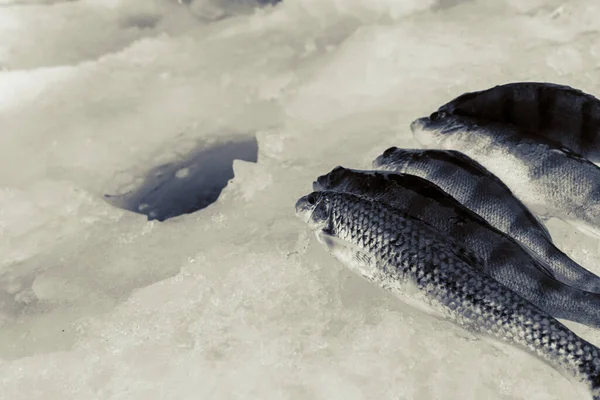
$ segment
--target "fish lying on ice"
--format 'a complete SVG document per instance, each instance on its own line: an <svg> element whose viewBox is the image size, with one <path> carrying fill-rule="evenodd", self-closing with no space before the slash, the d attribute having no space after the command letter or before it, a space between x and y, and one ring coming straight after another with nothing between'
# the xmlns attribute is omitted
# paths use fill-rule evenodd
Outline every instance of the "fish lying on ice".
<svg viewBox="0 0 600 400"><path fill-rule="evenodd" d="M313 184L313 190L343 192L362 196L386 204L411 217L417 218L433 227L459 245L474 253L486 273L554 317L574 321L595 327L600 327L600 294L581 291L556 280L547 270L547 266L536 259L514 240L488 224L485 220L466 208L455 199L431 182L416 176L398 173L355 170L337 167L329 173L320 177Z"/></svg>
<svg viewBox="0 0 600 400"><path fill-rule="evenodd" d="M549 83L529 82L518 82L498 86L485 90L466 93L443 105L437 111L513 124L522 129L521 135L540 135L558 143L587 158L594 162L600 162L600 100L595 97L580 90L567 86Z"/></svg>
<svg viewBox="0 0 600 400"><path fill-rule="evenodd" d="M556 217L571 223L583 231L600 236L600 168L596 165L563 147L558 147L540 137L536 138L523 137L519 129L511 125L452 115L442 112L435 112L431 116L417 119L411 125L414 137L425 147L460 151L481 164L504 182L517 197L538 213Z"/></svg>
<svg viewBox="0 0 600 400"><path fill-rule="evenodd" d="M436 313L473 332L506 342L531 353L560 371L585 384L591 392L594 400L600 400L600 349L579 337L558 321L494 279L481 271L482 266L475 266L456 245L444 237L439 231L419 220L408 216L382 203L349 193L321 191L301 197L296 204L296 214L305 221L321 243L341 262L370 281Z"/></svg>
<svg viewBox="0 0 600 400"><path fill-rule="evenodd" d="M419 176L435 184L466 207L480 216L491 225L516 240L535 253L550 269L553 275L562 282L585 291L600 293L600 278L577 263L554 245L551 236L543 225L500 179L480 164L459 151L444 150L402 149L393 147L388 149L373 162L373 168L380 170L395 171Z"/></svg>

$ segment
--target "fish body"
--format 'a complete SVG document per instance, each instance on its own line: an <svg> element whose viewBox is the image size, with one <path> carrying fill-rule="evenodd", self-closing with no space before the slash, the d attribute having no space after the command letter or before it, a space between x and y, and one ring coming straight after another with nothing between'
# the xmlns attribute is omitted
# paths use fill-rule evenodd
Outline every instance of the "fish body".
<svg viewBox="0 0 600 400"><path fill-rule="evenodd" d="M466 155L455 150L419 149L400 149L393 147L388 149L374 161L373 167L379 170L396 171L421 177L437 185L467 208L480 216L492 226L505 233L535 253L557 279L569 285L585 291L600 293L600 278L574 261L553 244L551 236L542 224L533 214L511 191L501 180L482 165Z"/></svg>
<svg viewBox="0 0 600 400"><path fill-rule="evenodd" d="M481 266L471 266L457 246L432 227L417 219L408 216L380 202L348 193L322 191L303 196L296 204L296 214L305 221L324 245L346 265L380 286L400 295L409 296L433 310L441 312L444 317L469 330L498 339L528 351L560 371L566 373L587 385L595 400L600 400L600 349L579 337L555 319L494 279L481 271ZM411 290L407 295L405 287Z"/></svg>
<svg viewBox="0 0 600 400"><path fill-rule="evenodd" d="M536 138L523 137L518 128L510 125L436 112L429 117L416 119L411 125L414 137L425 147L460 151L481 164L505 183L518 198L541 214L557 217L570 222L585 231L600 235L600 167L567 149L540 137Z"/></svg>
<svg viewBox="0 0 600 400"><path fill-rule="evenodd" d="M545 265L529 253L514 240L491 226L479 216L465 207L436 185L422 178L408 174L374 171L362 171L337 167L329 173L319 177L313 185L313 190L349 193L369 198L385 204L411 217L417 218L433 227L460 246L464 246L467 251L472 251L483 271L554 317L566 319L600 328L600 294L581 291L556 280Z"/></svg>
<svg viewBox="0 0 600 400"><path fill-rule="evenodd" d="M497 86L481 91L466 93L441 106L437 111L511 124L520 128L522 136L542 136L570 149L594 162L600 162L600 100L595 97L580 90L567 86L549 83L529 82L518 82Z"/></svg>
<svg viewBox="0 0 600 400"><path fill-rule="evenodd" d="M541 238L545 241L552 240L551 236L545 227L535 216L510 190L502 181L479 163L460 152L449 150L403 149L393 147L388 149L373 162L373 167L380 170L394 171L419 176L434 183L450 194L468 208L487 220L491 225L521 241L521 236L525 239L532 236Z"/></svg>

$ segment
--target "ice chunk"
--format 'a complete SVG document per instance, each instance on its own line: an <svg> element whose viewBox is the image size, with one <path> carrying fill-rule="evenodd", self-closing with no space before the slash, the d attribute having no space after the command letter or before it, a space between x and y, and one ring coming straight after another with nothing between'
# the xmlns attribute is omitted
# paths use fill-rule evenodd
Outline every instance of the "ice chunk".
<svg viewBox="0 0 600 400"><path fill-rule="evenodd" d="M0 66L9 69L33 68L58 65L74 64L99 57L107 53L119 51L137 40L146 37L152 37L164 32L179 34L182 27L192 23L193 19L190 13L174 1L166 0L132 0L127 2L117 1L36 1L15 2L3 6L0 1L0 35L3 39L0 43ZM40 41L44 41L47 45L39 46ZM176 23L172 18L177 14Z"/></svg>

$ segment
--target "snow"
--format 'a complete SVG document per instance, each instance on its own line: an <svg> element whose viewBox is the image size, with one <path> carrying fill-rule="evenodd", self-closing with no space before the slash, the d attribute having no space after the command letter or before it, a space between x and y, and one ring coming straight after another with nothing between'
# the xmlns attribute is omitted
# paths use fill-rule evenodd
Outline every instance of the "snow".
<svg viewBox="0 0 600 400"><path fill-rule="evenodd" d="M533 357L477 340L451 324L428 317L351 273L326 253L294 213L295 200L311 191L312 180L337 165L368 169L372 160L390 145L416 147L408 124L463 92L519 80L554 81L600 94L594 71L600 60L595 0L558 1L286 0L274 6L232 1L120 0L37 1L1 0L0 11L0 235L0 399L466 399L573 399L574 389L569 381ZM600 243L553 219L547 223L559 246L599 274ZM160 210L190 200L185 195L208 187L215 197L227 182L217 201L196 212L158 222L126 210ZM587 339L600 345L600 333L575 324L567 324Z"/></svg>

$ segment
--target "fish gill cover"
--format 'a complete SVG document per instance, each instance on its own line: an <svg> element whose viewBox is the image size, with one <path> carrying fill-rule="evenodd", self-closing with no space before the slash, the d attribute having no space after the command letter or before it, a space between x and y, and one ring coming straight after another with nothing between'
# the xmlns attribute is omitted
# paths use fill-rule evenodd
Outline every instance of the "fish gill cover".
<svg viewBox="0 0 600 400"><path fill-rule="evenodd" d="M214 1L221 17L211 19L197 13L201 2L186 4L168 0L56 1L3 2L0 8L0 163L0 328L0 399L185 399L274 398L329 399L501 399L573 399L573 387L549 367L522 353L501 352L484 342L468 340L460 330L419 313L348 272L321 250L292 211L296 199L309 191L313 178L338 165L367 169L374 157L390 146L415 148L408 126L411 120L455 94L502 82L527 80L558 81L599 94L593 72L600 61L597 33L599 4L592 0L568 2L468 1L459 3L430 1L292 0L240 12ZM234 177L215 202L201 211L160 222L106 204L103 195L144 180L145 173L191 151L190 142L218 143L223 133L257 137L258 162L233 161ZM556 219L548 224L557 243L585 265L599 266L598 242L573 231ZM570 324L583 338L600 344L599 333Z"/></svg>

